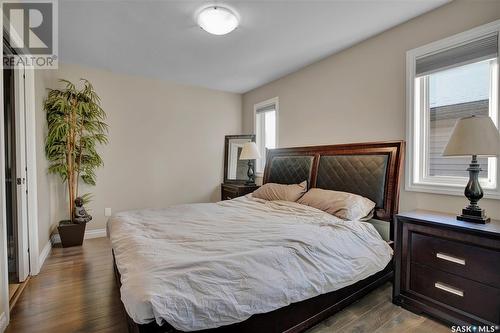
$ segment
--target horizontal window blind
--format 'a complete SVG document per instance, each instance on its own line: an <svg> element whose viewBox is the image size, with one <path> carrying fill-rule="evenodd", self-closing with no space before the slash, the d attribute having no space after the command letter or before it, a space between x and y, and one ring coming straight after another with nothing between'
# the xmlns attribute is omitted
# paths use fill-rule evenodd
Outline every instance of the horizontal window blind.
<svg viewBox="0 0 500 333"><path fill-rule="evenodd" d="M468 42L442 51L420 57L416 59L416 76L420 76L427 75L434 72L471 63L498 57L498 33L494 33Z"/></svg>
<svg viewBox="0 0 500 333"><path fill-rule="evenodd" d="M267 105L257 109L256 112L257 113L262 113L271 112L276 110L276 108L275 104L271 104Z"/></svg>

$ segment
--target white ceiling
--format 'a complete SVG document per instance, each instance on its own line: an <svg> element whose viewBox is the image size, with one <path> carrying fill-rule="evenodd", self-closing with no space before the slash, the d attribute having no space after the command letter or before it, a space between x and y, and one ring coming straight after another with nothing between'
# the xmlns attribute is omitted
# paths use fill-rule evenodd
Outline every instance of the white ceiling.
<svg viewBox="0 0 500 333"><path fill-rule="evenodd" d="M211 3L204 1L120 1L116 0L84 1L63 0L59 2L59 37L60 59L62 63L82 64L128 74L138 75L239 93L247 91L278 78L410 19L442 5L449 0L406 0L384 1L375 0L355 1L215 1L220 5L224 4L238 12L241 17L240 26L230 34L223 36L213 36L200 29L195 23L194 14L198 9Z"/></svg>

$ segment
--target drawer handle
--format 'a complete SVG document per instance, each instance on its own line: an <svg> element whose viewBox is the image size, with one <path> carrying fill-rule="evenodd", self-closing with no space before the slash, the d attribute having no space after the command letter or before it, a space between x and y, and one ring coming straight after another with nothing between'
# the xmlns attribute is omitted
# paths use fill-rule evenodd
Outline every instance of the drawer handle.
<svg viewBox="0 0 500 333"><path fill-rule="evenodd" d="M450 293L457 295L461 297L464 297L464 292L461 290L450 286L440 282L436 282L434 286L437 288Z"/></svg>
<svg viewBox="0 0 500 333"><path fill-rule="evenodd" d="M452 256L447 254L437 252L436 255L437 258L452 262L462 265L466 266L466 263L464 259Z"/></svg>

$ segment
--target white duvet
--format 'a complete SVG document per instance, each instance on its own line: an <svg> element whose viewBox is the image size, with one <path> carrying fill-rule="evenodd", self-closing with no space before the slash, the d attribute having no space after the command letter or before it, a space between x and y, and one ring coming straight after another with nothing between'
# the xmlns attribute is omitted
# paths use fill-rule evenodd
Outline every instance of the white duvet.
<svg viewBox="0 0 500 333"><path fill-rule="evenodd" d="M160 210L144 210L119 213L108 220L108 228L118 269L121 274L121 297L129 316L137 323L142 324L156 320L159 325L166 321L178 330L189 331L211 328L243 321L254 314L268 312L312 297L348 286L383 269L391 259L392 251L370 223L344 221L316 209L295 203L281 201L267 202L250 196L217 203L180 205Z"/></svg>

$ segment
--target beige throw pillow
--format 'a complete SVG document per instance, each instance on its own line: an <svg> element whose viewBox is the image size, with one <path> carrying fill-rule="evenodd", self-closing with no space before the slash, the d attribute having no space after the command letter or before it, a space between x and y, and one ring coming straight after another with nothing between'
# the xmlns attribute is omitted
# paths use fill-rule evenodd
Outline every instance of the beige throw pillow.
<svg viewBox="0 0 500 333"><path fill-rule="evenodd" d="M342 219L354 221L359 220L366 220L372 217L375 206L374 202L364 197L351 193L312 188L298 200L298 203L310 206L319 209L336 216Z"/></svg>
<svg viewBox="0 0 500 333"><path fill-rule="evenodd" d="M258 189L252 193L253 197L270 201L281 200L294 202L298 200L307 190L307 181L303 181L302 183L298 184L293 184L289 185L273 183L267 183L263 185Z"/></svg>

